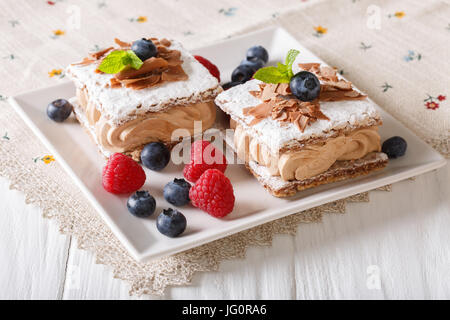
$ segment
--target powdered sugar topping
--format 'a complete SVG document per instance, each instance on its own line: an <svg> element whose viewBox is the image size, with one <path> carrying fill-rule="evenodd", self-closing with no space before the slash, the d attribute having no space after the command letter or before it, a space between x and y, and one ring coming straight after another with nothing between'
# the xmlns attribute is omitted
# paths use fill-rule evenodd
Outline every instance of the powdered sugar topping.
<svg viewBox="0 0 450 320"><path fill-rule="evenodd" d="M96 73L97 64L79 65L70 65L67 69L67 74L75 83L78 88L86 88L92 101L103 115L113 124L117 125L135 118L141 114L148 112L158 112L176 105L182 105L202 101L205 92L209 92L208 96L213 96L222 91L216 78L210 75L209 71L204 67L186 50L182 46L179 42L171 40L170 49L181 51L182 67L189 79L185 81L166 82L159 86L140 90L135 90L131 88L110 88L109 84L114 75L108 74Z"/></svg>
<svg viewBox="0 0 450 320"><path fill-rule="evenodd" d="M331 120L319 120L311 124L302 133L293 123L281 123L268 117L253 125L249 125L254 118L252 115L244 115L243 110L244 108L256 106L262 102L248 92L251 91L260 90L258 85L262 82L258 80L252 80L240 85L232 88L218 95L215 101L218 106L231 115L232 118L240 123L252 137L269 147L272 153L276 154L281 148L292 146L310 138L325 137L333 135L337 130L355 128L373 125L376 125L380 117L374 103L370 99L346 101L320 102L321 111Z"/></svg>

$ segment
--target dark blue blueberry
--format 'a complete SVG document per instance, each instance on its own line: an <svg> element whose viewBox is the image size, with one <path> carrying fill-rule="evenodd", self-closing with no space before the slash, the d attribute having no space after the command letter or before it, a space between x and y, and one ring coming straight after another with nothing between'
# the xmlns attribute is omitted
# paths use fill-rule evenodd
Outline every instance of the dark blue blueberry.
<svg viewBox="0 0 450 320"><path fill-rule="evenodd" d="M235 86L242 84L244 82L230 82L226 83L221 87L225 90L227 90Z"/></svg>
<svg viewBox="0 0 450 320"><path fill-rule="evenodd" d="M157 55L157 49L153 42L144 38L140 39L142 40L138 40L132 43L131 50L143 61L144 61L148 59Z"/></svg>
<svg viewBox="0 0 450 320"><path fill-rule="evenodd" d="M314 100L318 98L320 93L320 83L317 77L313 73L306 71L301 71L293 76L290 81L290 87L291 91L299 100L304 101L310 101Z"/></svg>
<svg viewBox="0 0 450 320"><path fill-rule="evenodd" d="M257 58L253 60L242 60L240 64L241 65L250 66L248 67L252 68L253 72L255 72L262 68L264 65L264 61L263 61L260 59Z"/></svg>
<svg viewBox="0 0 450 320"><path fill-rule="evenodd" d="M268 62L269 56L267 51L264 47L260 46L254 46L250 48L249 48L246 54L246 56L247 60L251 61L257 59L259 59L266 63Z"/></svg>
<svg viewBox="0 0 450 320"><path fill-rule="evenodd" d="M245 82L251 79L254 73L253 69L250 67L246 65L240 65L234 70L231 77L233 83L234 82Z"/></svg>
<svg viewBox="0 0 450 320"><path fill-rule="evenodd" d="M185 217L182 213L175 209L170 208L163 211L158 217L156 223L157 229L163 234L169 237L176 237L183 233L186 228L187 222Z"/></svg>
<svg viewBox="0 0 450 320"><path fill-rule="evenodd" d="M137 191L131 196L129 198L127 202L127 207L130 213L137 217L144 218L149 216L153 214L155 210L156 204L154 197L150 195L147 191Z"/></svg>
<svg viewBox="0 0 450 320"><path fill-rule="evenodd" d="M47 107L47 113L48 117L54 121L58 122L62 122L66 120L70 115L72 113L73 107L67 100L63 99L57 99L49 104Z"/></svg>
<svg viewBox="0 0 450 320"><path fill-rule="evenodd" d="M164 197L167 202L176 206L182 206L188 204L190 201L189 196L189 192L191 185L184 179L176 179L176 177L173 181L168 183L164 188Z"/></svg>
<svg viewBox="0 0 450 320"><path fill-rule="evenodd" d="M141 161L145 167L155 171L159 171L165 168L170 160L170 152L168 148L162 143L158 142L154 142L146 145L143 149L141 153Z"/></svg>
<svg viewBox="0 0 450 320"><path fill-rule="evenodd" d="M395 136L390 138L385 141L384 142L382 146L382 152L386 153L389 158L396 158L404 155L406 151L407 147L407 142L402 138L398 136Z"/></svg>

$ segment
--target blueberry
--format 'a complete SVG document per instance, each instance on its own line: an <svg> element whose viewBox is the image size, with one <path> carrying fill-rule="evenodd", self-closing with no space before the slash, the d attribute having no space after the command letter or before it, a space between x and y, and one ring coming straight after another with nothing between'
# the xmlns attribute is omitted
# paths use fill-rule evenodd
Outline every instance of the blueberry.
<svg viewBox="0 0 450 320"><path fill-rule="evenodd" d="M166 201L173 205L178 206L182 206L190 202L189 196L189 192L191 185L184 179L174 179L173 181L168 183L164 188L164 197Z"/></svg>
<svg viewBox="0 0 450 320"><path fill-rule="evenodd" d="M402 138L398 136L394 136L386 140L382 145L382 152L386 153L387 154L389 158L396 158L404 155L406 151L407 147L407 142Z"/></svg>
<svg viewBox="0 0 450 320"><path fill-rule="evenodd" d="M149 216L153 214L155 210L156 204L154 197L150 195L147 191L137 191L131 196L129 198L127 202L127 207L130 213L137 217L143 218Z"/></svg>
<svg viewBox="0 0 450 320"><path fill-rule="evenodd" d="M260 59L265 63L269 62L268 61L269 56L267 51L264 47L260 46L253 46L247 50L246 56L247 60L251 61L256 59Z"/></svg>
<svg viewBox="0 0 450 320"><path fill-rule="evenodd" d="M230 82L226 83L221 87L225 90L227 90L235 86L242 84L243 82L238 81L236 82Z"/></svg>
<svg viewBox="0 0 450 320"><path fill-rule="evenodd" d="M132 43L131 50L143 61L144 61L148 59L157 55L157 49L153 42L144 38L140 39L142 40L138 40Z"/></svg>
<svg viewBox="0 0 450 320"><path fill-rule="evenodd" d="M165 168L170 160L170 152L166 146L162 143L158 142L153 142L146 145L143 149L140 157L142 162L144 166L150 169L155 171L159 171Z"/></svg>
<svg viewBox="0 0 450 320"><path fill-rule="evenodd" d="M247 65L239 65L233 72L231 78L233 82L245 82L251 79L254 73L253 69Z"/></svg>
<svg viewBox="0 0 450 320"><path fill-rule="evenodd" d="M290 81L290 88L292 92L299 100L304 101L311 101L318 98L320 93L320 83L317 77L313 73L306 71L301 71L293 76Z"/></svg>
<svg viewBox="0 0 450 320"><path fill-rule="evenodd" d="M265 63L260 59L257 58L253 60L242 60L240 64L241 65L245 65L250 67L251 69L252 67L253 72L255 72L263 67Z"/></svg>
<svg viewBox="0 0 450 320"><path fill-rule="evenodd" d="M182 213L175 209L170 208L163 211L158 217L156 223L157 229L163 234L169 237L176 237L183 233L186 228L187 221L185 217Z"/></svg>
<svg viewBox="0 0 450 320"><path fill-rule="evenodd" d="M54 121L58 122L62 122L66 120L70 115L72 113L73 107L71 103L64 99L57 99L49 104L47 107L47 113L48 117Z"/></svg>

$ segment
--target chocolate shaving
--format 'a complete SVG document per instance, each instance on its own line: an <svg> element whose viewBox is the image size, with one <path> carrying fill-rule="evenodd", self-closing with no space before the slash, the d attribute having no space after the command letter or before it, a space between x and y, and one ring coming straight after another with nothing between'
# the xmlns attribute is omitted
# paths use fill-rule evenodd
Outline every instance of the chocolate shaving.
<svg viewBox="0 0 450 320"><path fill-rule="evenodd" d="M108 47L110 48L103 49L97 52L91 53L90 53L88 57L85 57L82 61L78 63L74 63L73 65L87 65L95 62L102 58L108 53L114 49L113 47Z"/></svg>
<svg viewBox="0 0 450 320"><path fill-rule="evenodd" d="M164 81L174 81L187 80L188 78L187 74L184 71L181 66L182 65L179 65L175 66L169 66L161 75L161 80Z"/></svg>
<svg viewBox="0 0 450 320"><path fill-rule="evenodd" d="M304 70L308 71L312 69L316 69L317 67L317 70L320 66L320 63L305 63L301 64L301 63L297 65Z"/></svg>
<svg viewBox="0 0 450 320"><path fill-rule="evenodd" d="M302 102L290 94L289 84L260 84L260 91L251 91L250 93L264 102L256 106L243 109L244 115L251 115L255 118L249 124L253 125L268 117L281 122L283 124L292 123L296 125L299 130L303 132L308 125L320 119L325 120L329 120L329 118L320 111L320 106L317 100L310 102Z"/></svg>
<svg viewBox="0 0 450 320"><path fill-rule="evenodd" d="M134 79L150 73L159 69L168 67L168 62L161 58L152 57L146 60L145 60L141 68L137 70L132 68L131 67L121 71L115 75L115 78L119 80L130 79Z"/></svg>
<svg viewBox="0 0 450 320"><path fill-rule="evenodd" d="M169 53L169 48L168 50L165 46L161 45L156 45L159 55L164 55L168 53Z"/></svg>
<svg viewBox="0 0 450 320"><path fill-rule="evenodd" d="M161 75L155 74L151 74L146 76L138 78L126 79L120 81L116 79L116 81L125 85L126 86L128 86L132 84L140 81L144 81L145 80L158 78L158 81L160 76ZM149 81L152 82L154 81Z"/></svg>
<svg viewBox="0 0 450 320"><path fill-rule="evenodd" d="M111 88L116 88L121 87L121 83L115 78L111 78L110 83Z"/></svg>
<svg viewBox="0 0 450 320"><path fill-rule="evenodd" d="M320 96L320 101L325 101L329 102L333 101L354 100L363 100L367 98L367 96L363 95L360 93L356 91L321 91Z"/></svg>
<svg viewBox="0 0 450 320"><path fill-rule="evenodd" d="M182 67L181 52L177 50L172 50L168 48L171 44L170 40L164 39L150 38L158 49L158 53L156 57L152 57L144 61L143 65L138 70L128 67L115 75L110 81L109 87L114 88L126 87L138 90L159 85L165 82L170 82L187 80L188 76L184 71ZM107 53L117 49L111 47L91 54L81 62L74 65L87 65L93 63L97 63L99 65ZM125 42L115 38L114 40L121 50L130 49L131 43ZM101 73L97 68L94 72Z"/></svg>
<svg viewBox="0 0 450 320"><path fill-rule="evenodd" d="M125 86L137 90L153 87L161 84L165 82L183 81L188 79L188 75L184 71L182 67L181 52L177 50L172 50L168 48L171 44L170 40L164 39L150 38L158 49L158 56L147 59L139 70L128 68L116 74L115 78Z"/></svg>
<svg viewBox="0 0 450 320"><path fill-rule="evenodd" d="M336 76L336 72L333 68L326 66L322 66L319 68L321 76L325 79L329 79L331 81L338 81L337 74Z"/></svg>
<svg viewBox="0 0 450 320"><path fill-rule="evenodd" d="M174 50L164 55L161 55L167 62L169 66L178 66L181 64L179 63L181 60L181 52L179 51Z"/></svg>
<svg viewBox="0 0 450 320"><path fill-rule="evenodd" d="M162 44L164 46L168 47L172 44L171 43L168 39L164 38L159 41L161 45Z"/></svg>
<svg viewBox="0 0 450 320"><path fill-rule="evenodd" d="M121 39L116 38L115 37L114 42L122 48L129 48L131 47L131 43L126 42L119 40Z"/></svg>
<svg viewBox="0 0 450 320"><path fill-rule="evenodd" d="M161 81L161 75L157 74L153 74L149 76L141 79L137 79L129 80L127 81L131 81L135 80L135 81L125 85L127 86L125 87L130 87L136 90L145 89L143 88L151 87L157 84Z"/></svg>
<svg viewBox="0 0 450 320"><path fill-rule="evenodd" d="M113 47L109 47L109 48L104 49L94 53L92 53L89 55L91 59L97 60L101 58L106 55L106 54L114 49Z"/></svg>
<svg viewBox="0 0 450 320"><path fill-rule="evenodd" d="M302 132L312 123L318 120L330 120L320 109L320 101L360 100L367 98L366 96L353 89L351 82L338 78L335 69L327 66L321 66L320 63L306 63L299 65L302 69L313 73L317 76L321 83L321 91L318 99L310 102L303 102L293 96L288 83L270 84L263 83L259 85L260 91L248 91L251 95L261 100L262 103L254 107L245 108L243 111L244 115L250 115L255 118L249 124L253 125L264 119L269 117L280 122L281 126L292 122Z"/></svg>
<svg viewBox="0 0 450 320"><path fill-rule="evenodd" d="M304 64L298 64L301 69L314 73L318 78L321 83L321 92L319 98L322 101L330 101L353 100L364 100L367 96L353 89L352 83L343 79L339 79L335 69L328 66L321 66L320 63L306 63Z"/></svg>
<svg viewBox="0 0 450 320"><path fill-rule="evenodd" d="M300 115L295 121L295 123L299 129L303 132L307 126L310 122L311 118L308 118L310 117L304 115Z"/></svg>
<svg viewBox="0 0 450 320"><path fill-rule="evenodd" d="M87 65L92 63L96 61L97 60L95 60L85 57L82 61L77 63L73 63L72 65Z"/></svg>
<svg viewBox="0 0 450 320"><path fill-rule="evenodd" d="M291 93L291 91L288 83L279 83L281 84L277 84L277 86L275 90L276 93L283 95L290 95Z"/></svg>

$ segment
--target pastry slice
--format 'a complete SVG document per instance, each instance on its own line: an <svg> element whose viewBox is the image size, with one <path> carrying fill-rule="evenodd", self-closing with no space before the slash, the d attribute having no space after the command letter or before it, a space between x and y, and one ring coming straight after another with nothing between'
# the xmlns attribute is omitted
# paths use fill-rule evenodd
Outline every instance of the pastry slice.
<svg viewBox="0 0 450 320"><path fill-rule="evenodd" d="M138 70L129 66L114 74L100 71L99 67L103 60L112 53L121 51L125 52L131 49L131 44L115 39L115 46L90 54L83 61L69 65L66 73L76 84L76 101L74 101L74 111L78 120L91 136L101 151L106 157L115 152L123 153L131 156L138 161L143 147L150 142L162 142L170 147L177 143L182 137L200 133L213 125L216 115L214 99L222 90L216 78L186 50L178 42L165 39L149 38L157 50L156 55L144 60L142 65Z"/></svg>
<svg viewBox="0 0 450 320"><path fill-rule="evenodd" d="M320 93L316 99L309 101L302 101L292 93L289 83L266 83L255 79L234 87L218 95L214 102L231 117L230 127L234 129L232 145L240 159L244 160L247 168L272 195L279 197L291 196L301 190L366 174L387 166L387 156L381 152L380 137L377 129L383 123L374 103L344 79L338 76L333 68L316 63L296 65L296 71L306 71L315 75L320 82Z"/></svg>

